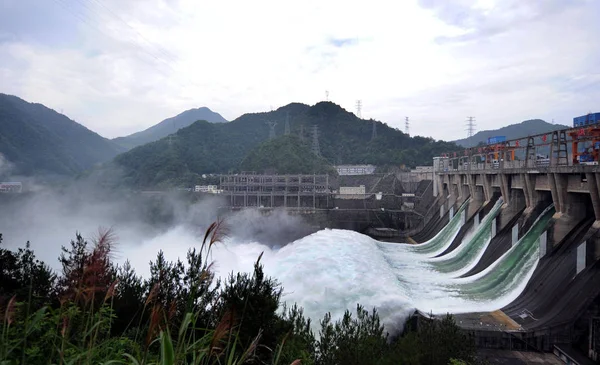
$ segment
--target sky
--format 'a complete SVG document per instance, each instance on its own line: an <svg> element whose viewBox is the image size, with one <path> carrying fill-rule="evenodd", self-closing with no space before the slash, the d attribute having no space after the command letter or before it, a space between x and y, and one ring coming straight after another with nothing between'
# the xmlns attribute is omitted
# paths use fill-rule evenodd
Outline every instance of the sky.
<svg viewBox="0 0 600 365"><path fill-rule="evenodd" d="M362 118L374 118L404 131L405 116L410 118L410 134L450 140L466 137L466 117L475 116L476 131L496 128L534 118L570 125L573 117L600 110L600 20L600 0L460 0L346 1L222 0L0 0L0 93L14 94L30 102L39 102L64 114L107 138L131 134L191 108L207 106L231 121L244 113L268 111L295 101L311 105L327 99L355 113L357 100L362 100Z"/></svg>

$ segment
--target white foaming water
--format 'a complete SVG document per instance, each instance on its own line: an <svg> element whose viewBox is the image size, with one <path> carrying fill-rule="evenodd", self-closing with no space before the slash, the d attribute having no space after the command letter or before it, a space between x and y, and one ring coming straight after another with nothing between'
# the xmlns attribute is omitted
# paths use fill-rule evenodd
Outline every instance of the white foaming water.
<svg viewBox="0 0 600 365"><path fill-rule="evenodd" d="M369 309L376 307L388 331L400 329L407 317L416 309L437 314L496 310L514 300L523 290L537 263L537 251L530 249L523 252L528 256L512 269L513 262L505 258L511 255L506 254L487 270L471 278L456 279L449 273L440 273L433 268L429 258L430 254L415 252L413 245L380 242L353 231L325 229L300 239L278 249L272 249L262 243L229 239L213 248L212 258L216 263L215 270L218 276L224 277L233 272L251 272L254 264L260 253L264 252L262 260L265 272L279 281L284 288L283 300L289 304L296 303L304 308L306 314L316 324L329 311L334 319L340 318L346 309L353 311L358 303ZM146 241L139 247L123 254L142 275L147 276L148 262L154 259L157 251L162 248L168 260L184 259L188 248L200 246L197 236L182 227L178 227L162 235ZM499 271L498 278L508 271L514 271L508 279L500 283L498 293L491 289L489 282L495 278L494 271ZM444 241L453 241L458 229L453 228L445 232ZM473 234L487 226L482 223ZM469 242L472 235L468 235L463 243Z"/></svg>

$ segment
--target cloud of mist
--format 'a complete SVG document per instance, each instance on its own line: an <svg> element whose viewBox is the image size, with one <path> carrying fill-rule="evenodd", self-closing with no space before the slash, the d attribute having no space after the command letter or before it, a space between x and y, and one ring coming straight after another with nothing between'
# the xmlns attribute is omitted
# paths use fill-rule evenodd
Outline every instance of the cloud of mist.
<svg viewBox="0 0 600 365"><path fill-rule="evenodd" d="M0 179L4 179L9 176L12 172L14 168L14 165L7 159L5 157L1 152L0 154Z"/></svg>
<svg viewBox="0 0 600 365"><path fill-rule="evenodd" d="M143 273L147 270L149 261L154 259L160 249L171 260L184 259L188 249L200 245L205 231L211 223L219 219L224 219L228 242L258 242L268 248L281 247L316 230L300 218L289 216L283 211L274 211L266 215L256 211L243 211L232 213L219 208L225 205L221 196L205 196L193 202L198 196L185 192L168 192L158 195L147 194L115 188L105 183L118 176L119 171L113 171L111 176L92 175L78 179L65 186L51 187L40 184L32 178L24 182L24 194L0 194L0 231L3 235L3 246L10 249L22 248L28 240L37 256L53 268L59 270L58 258L61 246L68 246L78 232L90 242L100 227L112 228L117 237L115 257L118 262L131 261L138 272Z"/></svg>

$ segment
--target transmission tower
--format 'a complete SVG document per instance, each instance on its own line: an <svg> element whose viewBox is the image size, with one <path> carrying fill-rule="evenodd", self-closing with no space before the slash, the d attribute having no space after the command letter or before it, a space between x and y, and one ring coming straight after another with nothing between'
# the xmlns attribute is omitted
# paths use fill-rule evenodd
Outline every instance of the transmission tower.
<svg viewBox="0 0 600 365"><path fill-rule="evenodd" d="M318 127L317 125L313 125L312 132L312 139L313 137L312 146L312 152L317 156L321 156L319 144L318 131Z"/></svg>
<svg viewBox="0 0 600 365"><path fill-rule="evenodd" d="M269 130L269 140L271 140L275 138L276 136L275 129L275 125L276 127L277 123L272 121L266 122L270 129Z"/></svg>
<svg viewBox="0 0 600 365"><path fill-rule="evenodd" d="M377 137L376 122L374 119L372 122L372 136L371 140L375 140Z"/></svg>
<svg viewBox="0 0 600 365"><path fill-rule="evenodd" d="M289 116L289 112L290 111L286 112L286 117L285 124L284 135L290 135L290 129Z"/></svg>
<svg viewBox="0 0 600 365"><path fill-rule="evenodd" d="M325 91L326 101L329 101L329 91L327 90Z"/></svg>
<svg viewBox="0 0 600 365"><path fill-rule="evenodd" d="M409 135L409 117L405 117L405 134Z"/></svg>
<svg viewBox="0 0 600 365"><path fill-rule="evenodd" d="M468 117L467 120L467 127L468 137L472 137L474 135L475 127L475 117Z"/></svg>
<svg viewBox="0 0 600 365"><path fill-rule="evenodd" d="M356 114L358 118L362 118L362 102L361 100L357 100L356 103Z"/></svg>

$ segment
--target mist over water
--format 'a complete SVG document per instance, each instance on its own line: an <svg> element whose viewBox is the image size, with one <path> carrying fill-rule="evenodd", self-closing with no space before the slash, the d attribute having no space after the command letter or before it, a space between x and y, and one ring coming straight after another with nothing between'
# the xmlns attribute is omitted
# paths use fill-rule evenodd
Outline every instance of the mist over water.
<svg viewBox="0 0 600 365"><path fill-rule="evenodd" d="M316 325L327 311L338 319L346 309L354 310L358 302L367 308L376 307L388 332L400 329L405 319L416 310L438 314L496 310L508 304L520 294L536 266L539 254L537 240L548 219L541 219L517 245L482 273L466 278L457 278L476 264L490 241L491 219L483 219L480 225L468 232L458 249L440 258L433 258L449 246L464 222L464 213L461 209L441 232L428 242L416 246L381 242L352 231L327 229L318 231L298 218L276 211L267 216L254 211L243 211L227 216L228 237L213 248L211 259L215 261L216 275L224 277L233 272L251 272L255 261L262 252L265 273L275 278L284 286L284 301L301 305ZM37 257L56 269L60 269L57 259L62 245L67 246L77 232L90 239L100 226L113 228L118 237L115 259L119 264L129 260L139 274L148 276L149 262L155 259L159 250L163 251L167 260L184 260L188 249L200 246L205 229L218 217L218 208L222 203L218 197L191 204L184 197L176 195L163 197L158 202L138 194L89 193L86 189L70 189L65 192L43 191L2 202L3 209L0 213L0 231L4 236L3 246L14 249L30 241ZM493 218L500 208L497 204L489 214Z"/></svg>

